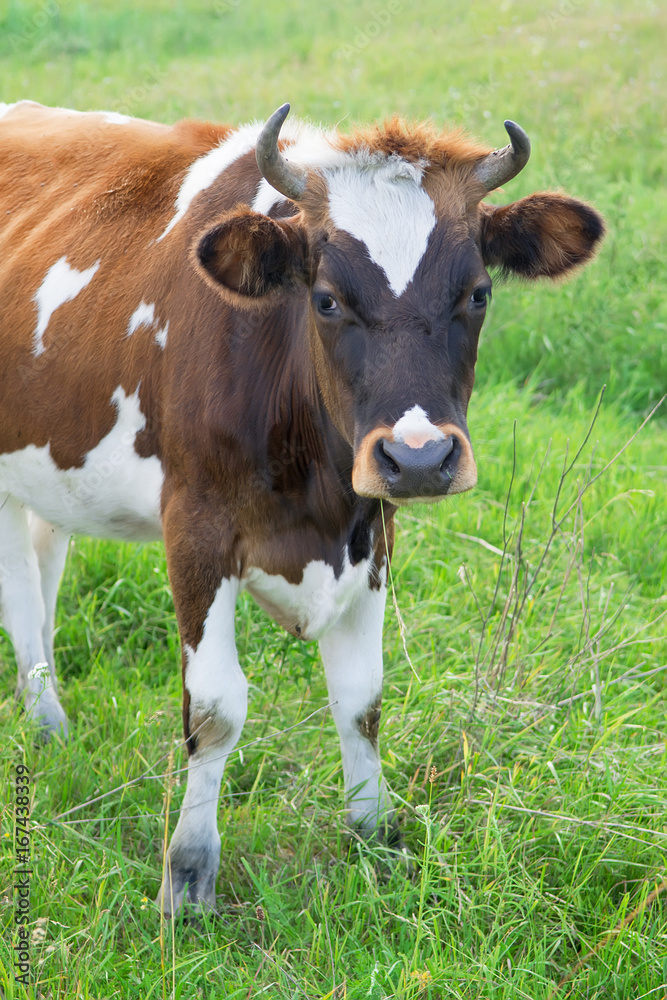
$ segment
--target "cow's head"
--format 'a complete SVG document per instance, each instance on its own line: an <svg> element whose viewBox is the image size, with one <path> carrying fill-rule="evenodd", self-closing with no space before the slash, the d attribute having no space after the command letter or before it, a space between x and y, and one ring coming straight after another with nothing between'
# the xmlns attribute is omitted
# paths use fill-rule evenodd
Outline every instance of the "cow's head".
<svg viewBox="0 0 667 1000"><path fill-rule="evenodd" d="M298 283L307 287L310 297L310 348L323 398L334 422L354 449L353 486L358 494L402 504L418 500L435 500L473 487L477 470L465 420L473 385L478 339L492 290L488 267L527 278L558 277L589 260L604 231L601 217L589 206L560 194L537 193L500 209L483 202L485 194L511 179L528 162L529 137L513 122L504 123L512 143L492 153L455 134L439 136L424 126L408 127L396 122L363 137L336 137L330 163L316 167L298 166L279 151L278 136L290 106L283 106L268 120L257 141L257 161L264 178L299 209L293 217L274 219L241 206L203 236L195 249L199 263L232 303L243 308L267 308Z"/></svg>

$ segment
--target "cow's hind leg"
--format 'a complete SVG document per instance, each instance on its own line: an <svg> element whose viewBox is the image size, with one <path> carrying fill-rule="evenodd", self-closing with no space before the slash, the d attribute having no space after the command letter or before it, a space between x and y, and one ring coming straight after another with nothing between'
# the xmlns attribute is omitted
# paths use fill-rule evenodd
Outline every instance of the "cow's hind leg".
<svg viewBox="0 0 667 1000"><path fill-rule="evenodd" d="M44 637L47 626L47 615L42 591L39 561L31 538L28 510L13 496L6 494L0 501L0 617L12 640L18 667L17 696L22 696L27 713L48 730L59 732L65 736L67 732L67 719L58 699L53 670L52 644L49 640L49 652L45 648Z"/></svg>
<svg viewBox="0 0 667 1000"><path fill-rule="evenodd" d="M332 711L340 740L349 822L367 838L372 837L398 848L400 839L387 787L383 778L378 744L382 686L382 633L386 588L374 589L369 587L320 640L320 649L324 663Z"/></svg>

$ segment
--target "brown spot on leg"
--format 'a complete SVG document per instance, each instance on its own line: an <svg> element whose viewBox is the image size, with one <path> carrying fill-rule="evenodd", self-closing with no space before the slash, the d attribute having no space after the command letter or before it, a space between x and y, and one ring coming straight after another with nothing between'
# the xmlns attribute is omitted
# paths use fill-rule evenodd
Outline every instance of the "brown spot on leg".
<svg viewBox="0 0 667 1000"><path fill-rule="evenodd" d="M356 718L355 723L361 735L370 742L377 751L378 743L379 726L381 715L381 696L378 697L367 710L367 711Z"/></svg>
<svg viewBox="0 0 667 1000"><path fill-rule="evenodd" d="M235 735L235 729L232 722L219 715L213 706L209 712L203 706L195 705L190 712L188 738L189 744L194 744L193 750L201 751L209 747L221 747L233 742Z"/></svg>

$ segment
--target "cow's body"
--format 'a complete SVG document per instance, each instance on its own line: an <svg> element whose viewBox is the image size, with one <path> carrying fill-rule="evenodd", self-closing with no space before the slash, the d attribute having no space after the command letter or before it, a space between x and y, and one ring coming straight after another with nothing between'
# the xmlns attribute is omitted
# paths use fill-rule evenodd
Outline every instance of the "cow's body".
<svg viewBox="0 0 667 1000"><path fill-rule="evenodd" d="M261 126L233 129L188 121L171 127L109 115L66 112L24 102L0 110L0 611L13 640L26 707L48 728L67 727L56 693L52 643L53 609L70 533L134 540L164 539L183 649L184 723L190 754L188 789L172 844L163 904L168 913L185 899L212 905L219 850L215 808L225 759L240 734L246 712L246 685L234 645L234 606L240 588L247 588L264 608L295 635L319 640L341 745L350 817L368 832L392 828L391 809L381 772L377 741L382 672L381 635L394 504L462 491L475 483L475 467L465 421L488 282L484 262L529 275L558 274L589 257L602 229L593 210L559 196L534 196L499 214L479 204L486 188L475 171L488 152L462 138L396 124L349 138L299 126L287 130L287 152L298 181L286 180L288 198L263 178L254 158Z"/></svg>

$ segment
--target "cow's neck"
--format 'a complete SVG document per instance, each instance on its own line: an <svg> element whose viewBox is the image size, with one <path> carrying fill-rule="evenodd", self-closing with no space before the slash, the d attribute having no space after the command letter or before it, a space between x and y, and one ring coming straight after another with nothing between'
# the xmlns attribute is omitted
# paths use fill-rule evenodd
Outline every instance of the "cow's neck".
<svg viewBox="0 0 667 1000"><path fill-rule="evenodd" d="M285 513L290 512L296 527L302 519L333 542L347 541L351 560L355 562L367 556L372 536L377 537L381 517L379 501L362 499L354 493L351 483L353 452L330 416L319 388L308 340L306 296L288 303L259 321L243 316L236 316L236 334L232 339L232 370L245 370L244 382L248 395L243 411L245 425L238 429L251 446L264 494L264 504L279 506ZM248 365L252 366L252 377L247 377Z"/></svg>

